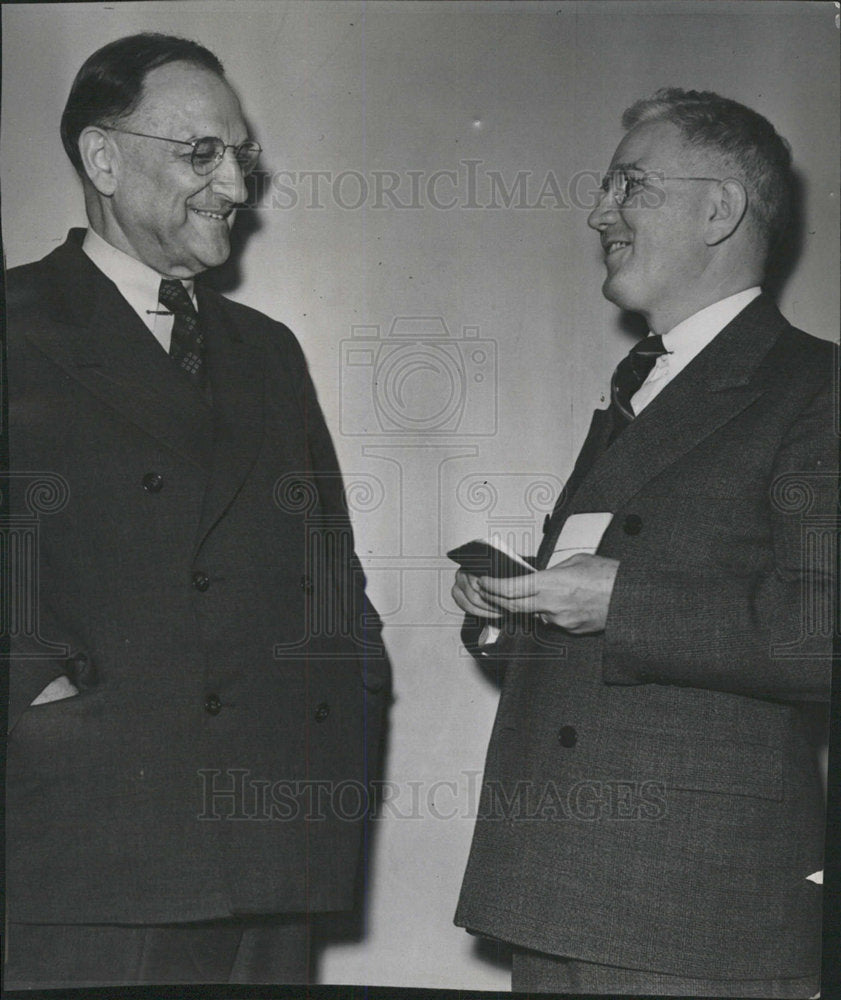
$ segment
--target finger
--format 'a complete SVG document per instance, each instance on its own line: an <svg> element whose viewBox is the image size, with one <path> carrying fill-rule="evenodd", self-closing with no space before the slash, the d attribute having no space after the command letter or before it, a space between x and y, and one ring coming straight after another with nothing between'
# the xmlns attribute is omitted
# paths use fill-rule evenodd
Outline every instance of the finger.
<svg viewBox="0 0 841 1000"><path fill-rule="evenodd" d="M463 590L455 584L450 592L455 602L462 611L480 618L487 619L499 619L501 612L496 607L488 604L478 597L474 599Z"/></svg>
<svg viewBox="0 0 841 1000"><path fill-rule="evenodd" d="M460 569L456 571L455 578L455 584L468 593L474 593L478 594L477 586L478 576Z"/></svg>
<svg viewBox="0 0 841 1000"><path fill-rule="evenodd" d="M528 597L516 598L494 597L494 604L499 608L510 613L517 614L531 614L544 609L539 608L539 601L537 595L529 595Z"/></svg>
<svg viewBox="0 0 841 1000"><path fill-rule="evenodd" d="M477 586L478 577L460 570L457 572L454 587L462 592L468 600L481 606L487 604Z"/></svg>
<svg viewBox="0 0 841 1000"><path fill-rule="evenodd" d="M495 603L501 598L513 599L531 596L537 593L539 588L538 573L531 573L520 577L502 578L484 576L477 579L477 592L484 597L490 596Z"/></svg>

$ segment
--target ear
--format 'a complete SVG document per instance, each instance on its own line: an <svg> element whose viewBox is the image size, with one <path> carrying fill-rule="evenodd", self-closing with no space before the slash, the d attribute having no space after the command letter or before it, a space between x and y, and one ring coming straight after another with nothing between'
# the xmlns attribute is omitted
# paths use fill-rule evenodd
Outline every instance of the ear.
<svg viewBox="0 0 841 1000"><path fill-rule="evenodd" d="M96 126L89 126L82 130L79 139L79 151L83 167L87 176L96 190L103 196L112 196L116 188L119 170L119 153L107 131Z"/></svg>
<svg viewBox="0 0 841 1000"><path fill-rule="evenodd" d="M729 238L738 228L744 218L748 204L747 192L743 184L737 179L729 178L720 182L711 194L705 236L705 241L708 246L714 246Z"/></svg>

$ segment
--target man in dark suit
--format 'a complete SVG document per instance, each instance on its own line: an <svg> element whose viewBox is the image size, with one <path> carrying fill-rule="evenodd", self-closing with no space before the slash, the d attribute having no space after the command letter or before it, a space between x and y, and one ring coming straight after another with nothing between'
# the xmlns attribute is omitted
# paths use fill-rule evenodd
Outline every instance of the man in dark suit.
<svg viewBox="0 0 841 1000"><path fill-rule="evenodd" d="M504 687L487 757L482 802L455 922L471 931L514 944L513 988L536 991L775 997L811 996L819 987L823 794L808 720L829 695L838 440L833 431L832 346L791 327L760 287L788 214L792 186L789 148L762 116L716 94L666 90L629 108L622 122L626 128L589 221L600 236L607 274L602 290L610 301L645 318L650 331L613 375L611 407L596 412L580 456L545 530L534 573L508 581L459 572L452 593L472 625L508 614L499 639L483 652L504 667ZM576 542L583 552L558 561Z"/></svg>
<svg viewBox="0 0 841 1000"><path fill-rule="evenodd" d="M121 983L307 981L312 915L352 908L362 859L366 793L377 762L389 668L353 544L337 461L299 345L286 326L222 297L192 278L228 259L231 227L261 148L249 137L238 100L214 54L190 40L146 33L114 41L91 56L77 75L62 118L62 141L82 180L89 224L48 256L7 275L12 526L37 519L37 545L16 548L20 581L38 584L13 637L7 770L8 987Z"/></svg>

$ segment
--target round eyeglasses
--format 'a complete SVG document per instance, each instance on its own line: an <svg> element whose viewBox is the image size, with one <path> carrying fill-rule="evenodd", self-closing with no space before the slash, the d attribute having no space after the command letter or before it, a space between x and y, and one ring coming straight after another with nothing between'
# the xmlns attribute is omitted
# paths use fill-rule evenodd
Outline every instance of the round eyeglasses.
<svg viewBox="0 0 841 1000"><path fill-rule="evenodd" d="M212 173L221 162L227 149L233 150L234 157L243 176L247 176L255 169L262 147L256 142L249 139L238 145L225 144L221 138L210 136L188 141L147 134L107 125L100 125L96 127L125 134L174 143L191 147L192 151L190 158L191 165L196 173L203 176Z"/></svg>

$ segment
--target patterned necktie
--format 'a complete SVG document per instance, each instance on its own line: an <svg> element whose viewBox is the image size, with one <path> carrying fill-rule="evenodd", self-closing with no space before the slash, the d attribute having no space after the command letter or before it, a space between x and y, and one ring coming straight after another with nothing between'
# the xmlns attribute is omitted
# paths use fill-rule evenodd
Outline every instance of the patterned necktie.
<svg viewBox="0 0 841 1000"><path fill-rule="evenodd" d="M610 438L611 442L636 416L631 405L631 398L641 387L654 366L657 358L669 352L664 346L660 335L646 337L637 343L615 369L611 382L611 398L614 421L614 428Z"/></svg>
<svg viewBox="0 0 841 1000"><path fill-rule="evenodd" d="M203 385L205 372L204 359L204 337L196 310L189 295L181 282L174 279L162 279L159 294L159 300L174 316L169 355L193 383L199 386Z"/></svg>

